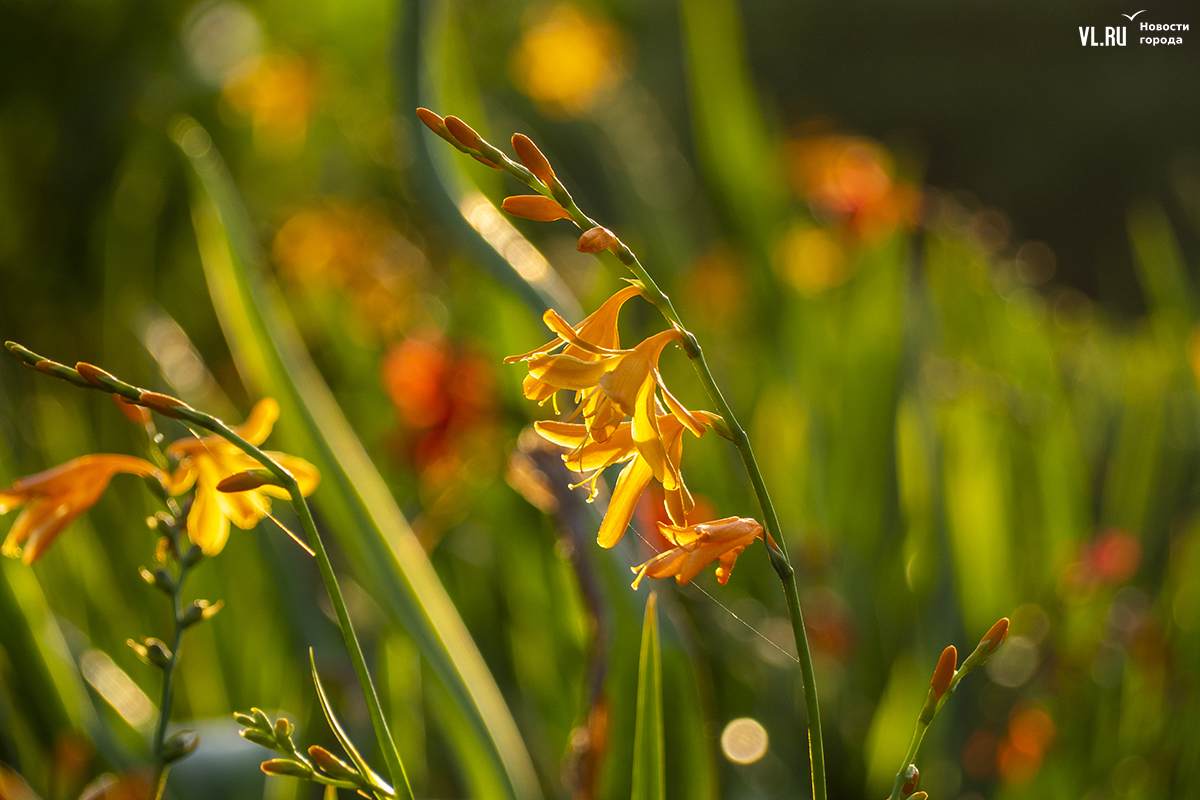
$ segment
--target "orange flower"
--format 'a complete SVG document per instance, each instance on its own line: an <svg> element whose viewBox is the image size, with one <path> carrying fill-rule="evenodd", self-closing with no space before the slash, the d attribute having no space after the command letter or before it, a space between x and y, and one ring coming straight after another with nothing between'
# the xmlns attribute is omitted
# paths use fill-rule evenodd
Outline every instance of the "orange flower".
<svg viewBox="0 0 1200 800"><path fill-rule="evenodd" d="M95 504L115 474L123 473L156 478L165 483L167 477L152 464L142 459L124 455L98 454L79 457L49 470L15 481L11 487L0 491L0 515L24 504L24 509L11 528L1 548L5 556L20 557L26 565L38 559L65 528L82 513Z"/></svg>
<svg viewBox="0 0 1200 800"><path fill-rule="evenodd" d="M763 535L763 527L755 519L731 517L691 526L680 527L659 523L659 532L674 546L633 569L637 576L632 584L635 590L644 577L659 578L674 576L679 586L687 583L715 560L719 563L716 572L719 583L723 585L727 583L739 554L757 538Z"/></svg>
<svg viewBox="0 0 1200 800"><path fill-rule="evenodd" d="M577 337L605 349L616 350L620 347L617 323L620 309L627 300L642 293L637 286L629 285L617 292L607 300L593 313L572 329ZM528 375L523 384L523 392L526 398L542 403L556 394L557 388ZM530 360L536 356L553 351L567 343L561 336L556 336L553 340L525 354L504 358L505 363ZM596 361L600 356L568 344L562 352L584 361Z"/></svg>
<svg viewBox="0 0 1200 800"><path fill-rule="evenodd" d="M619 476L598 535L598 542L602 547L611 548L622 538L630 523L639 498L654 476L654 471L638 449L634 440L632 422L624 422L602 443L591 438L585 425L543 420L534 427L543 438L570 449L564 460L568 468L581 473L594 473L575 486L588 484L590 489L588 501L592 502L596 493L596 482L602 470L614 464L629 462ZM664 438L664 447L669 466L664 483L666 509L672 521L682 525L686 523L686 515L695 505L682 479L680 471L684 425L673 415L658 415L657 422Z"/></svg>
<svg viewBox="0 0 1200 800"><path fill-rule="evenodd" d="M230 493L218 491L218 484L231 475L260 468L260 463L220 436L178 440L167 448L168 455L182 460L170 480L169 492L179 494L196 485L195 497L186 523L190 540L210 556L220 552L228 537L230 520L241 529L252 529L270 510L269 495L284 498L290 496L279 486L265 485L253 490ZM235 430L243 439L258 446L268 437L279 414L278 402L265 397L252 410L246 422ZM317 469L304 460L282 453L267 451L268 455L295 477L304 496L310 495L315 490L320 478Z"/></svg>

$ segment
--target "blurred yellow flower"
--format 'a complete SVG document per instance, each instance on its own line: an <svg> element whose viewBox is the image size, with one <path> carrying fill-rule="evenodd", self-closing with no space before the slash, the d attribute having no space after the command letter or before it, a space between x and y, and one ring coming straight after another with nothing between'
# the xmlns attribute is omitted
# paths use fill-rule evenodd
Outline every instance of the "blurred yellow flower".
<svg viewBox="0 0 1200 800"><path fill-rule="evenodd" d="M774 262L776 271L798 291L805 296L813 296L844 283L852 273L850 262L842 246L833 234L824 229L797 222L787 230L776 246Z"/></svg>
<svg viewBox="0 0 1200 800"><path fill-rule="evenodd" d="M629 462L619 476L598 535L599 544L606 549L614 546L622 537L629 525L640 497L655 475L652 466L642 455L634 441L632 422L623 422L605 442L598 442L591 438L585 425L553 421L539 421L534 427L542 437L569 450L564 459L567 467L576 472L593 474L576 485L589 484L589 502L595 498L597 480L602 470L614 464ZM657 417L667 461L670 465L664 476L665 506L671 521L681 525L686 524L686 516L694 507L693 499L683 482L680 470L684 424L672 414L665 414Z"/></svg>
<svg viewBox="0 0 1200 800"><path fill-rule="evenodd" d="M11 487L0 491L0 515L20 506L26 506L11 528L1 548L5 556L20 557L25 564L31 563L41 556L57 537L73 520L97 502L115 474L123 473L156 478L165 483L167 477L151 463L131 456L111 454L99 454L79 457L49 470L15 481Z"/></svg>
<svg viewBox="0 0 1200 800"><path fill-rule="evenodd" d="M550 113L577 115L589 110L603 91L615 85L622 74L623 47L620 34L613 25L587 16L576 5L562 3L555 6L538 22L527 30L512 58L511 69L515 85Z"/></svg>
<svg viewBox="0 0 1200 800"><path fill-rule="evenodd" d="M737 558L744 549L763 534L763 528L755 519L730 517L714 521L683 527L658 523L659 531L672 547L633 569L637 576L632 585L636 589L643 578L674 577L680 586L687 583L714 561L718 562L716 573L719 583L724 586L729 579Z"/></svg>
<svg viewBox="0 0 1200 800"><path fill-rule="evenodd" d="M167 450L168 455L181 460L169 483L169 492L179 494L195 486L195 495L187 520L187 530L190 540L209 556L220 553L228 537L230 520L241 529L252 529L270 510L270 495L287 499L287 491L274 485L265 485L253 490L229 493L219 491L217 487L222 480L234 474L262 468L261 464L221 437L210 436L202 438L181 439L171 444ZM265 397L254 406L246 422L234 430L244 439L254 445L260 445L270 433L279 413L277 401ZM315 490L320 476L315 467L306 461L283 453L267 451L268 455L296 478L303 495L308 496Z"/></svg>
<svg viewBox="0 0 1200 800"><path fill-rule="evenodd" d="M316 82L313 68L297 56L277 53L254 58L250 63L234 71L234 75L224 84L223 95L230 106L251 119L254 129L256 146L263 151L290 154L302 148L306 136L307 124L316 104Z"/></svg>

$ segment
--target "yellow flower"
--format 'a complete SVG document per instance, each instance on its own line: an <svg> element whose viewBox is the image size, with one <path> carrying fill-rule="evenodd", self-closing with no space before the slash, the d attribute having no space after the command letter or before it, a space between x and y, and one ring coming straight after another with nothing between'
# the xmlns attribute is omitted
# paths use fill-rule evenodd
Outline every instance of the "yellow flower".
<svg viewBox="0 0 1200 800"><path fill-rule="evenodd" d="M26 565L38 559L68 525L97 501L115 474L124 473L157 478L165 483L167 477L152 464L142 459L124 455L99 454L79 457L49 470L15 481L11 488L0 490L0 515L24 504L24 509L11 528L1 548L5 556L21 557Z"/></svg>
<svg viewBox="0 0 1200 800"><path fill-rule="evenodd" d="M551 310L544 315L545 323L570 345L593 356L595 360L584 360L567 353L555 354L541 353L528 358L530 376L550 387L575 391L580 402L576 413L582 413L592 438L598 442L604 442L628 416L632 418L631 432L635 446L652 469L654 477L670 489L678 479L677 468L668 460L658 421L658 393L660 389L670 413L696 435L702 434L705 423L681 404L667 389L656 367L664 346L683 337L680 331L672 329L651 336L632 349L620 350L604 348L583 339L555 311Z"/></svg>
<svg viewBox="0 0 1200 800"><path fill-rule="evenodd" d="M598 542L602 547L611 548L621 539L631 520L639 498L654 476L653 469L639 451L633 437L632 422L623 422L605 442L598 442L591 438L585 425L553 421L540 421L534 427L542 437L571 451L563 458L568 468L581 473L594 473L576 485L590 484L589 502L595 498L597 480L602 470L614 464L629 462L619 476L598 535ZM680 474L684 425L672 414L658 416L657 422L664 439L664 447L669 467L663 481L666 507L671 520L681 525L686 523L686 515L695 506Z"/></svg>
<svg viewBox="0 0 1200 800"><path fill-rule="evenodd" d="M607 300L593 313L572 329L575 336L602 348L613 350L619 349L618 316L621 308L628 299L641 294L637 286L630 285L620 290ZM541 403L554 396L558 389L529 375L523 382L523 392L526 398ZM553 340L525 354L505 358L504 363L527 361L539 355L551 352L567 343L561 336L556 336ZM584 361L596 361L600 356L572 345L567 345L562 352Z"/></svg>
<svg viewBox="0 0 1200 800"><path fill-rule="evenodd" d="M686 584L713 561L719 562L716 572L719 584L727 584L738 555L757 538L763 536L763 528L755 519L730 517L714 521L683 527L659 523L659 532L674 546L632 570L637 574L632 586L636 589L644 577L659 578L674 576L679 585Z"/></svg>
<svg viewBox="0 0 1200 800"><path fill-rule="evenodd" d="M615 85L622 75L623 50L620 32L612 25L584 14L577 6L562 2L553 7L546 16L526 32L512 60L512 72L515 84L550 114L579 115L594 105L604 91Z"/></svg>
<svg viewBox="0 0 1200 800"><path fill-rule="evenodd" d="M217 485L224 479L234 474L261 468L262 464L219 436L178 440L167 448L168 455L182 460L171 478L169 492L179 494L196 485L195 497L187 520L187 530L190 540L210 556L220 552L228 537L230 520L241 529L252 529L270 511L270 495L287 499L287 490L267 484L252 490L230 493L218 491ZM268 437L279 414L278 402L265 397L252 410L246 422L235 430L248 442L258 446ZM291 473L299 483L302 495L310 495L316 488L320 476L315 467L304 460L283 453L267 451L266 454Z"/></svg>

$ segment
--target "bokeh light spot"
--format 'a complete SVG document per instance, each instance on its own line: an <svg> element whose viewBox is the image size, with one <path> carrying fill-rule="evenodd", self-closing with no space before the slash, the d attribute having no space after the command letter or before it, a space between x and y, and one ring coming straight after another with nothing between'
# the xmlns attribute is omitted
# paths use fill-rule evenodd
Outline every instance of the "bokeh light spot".
<svg viewBox="0 0 1200 800"><path fill-rule="evenodd" d="M768 750L768 734L764 727L757 721L751 718L738 718L729 722L724 729L721 736L722 753L731 761L740 764L751 764L762 758Z"/></svg>

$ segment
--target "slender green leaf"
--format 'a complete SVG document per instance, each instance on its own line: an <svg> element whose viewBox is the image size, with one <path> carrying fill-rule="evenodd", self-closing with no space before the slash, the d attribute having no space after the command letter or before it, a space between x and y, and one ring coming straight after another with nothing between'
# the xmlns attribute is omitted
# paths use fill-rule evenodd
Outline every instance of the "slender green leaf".
<svg viewBox="0 0 1200 800"><path fill-rule="evenodd" d="M240 372L254 394L275 396L282 410L279 438L284 447L311 460L323 474L323 485L312 499L355 568L373 590L373 595L411 635L466 718L482 750L488 753L498 782L515 798L539 798L541 791L532 763L501 693L422 548L307 353L275 285L269 279L246 212L221 159L202 127L189 119L176 128L176 137L193 168L192 215L205 273L214 306Z"/></svg>
<svg viewBox="0 0 1200 800"><path fill-rule="evenodd" d="M665 769L663 723L661 658L657 614L657 595L652 591L647 599L640 656L634 748L632 800L662 800L665 796Z"/></svg>
<svg viewBox="0 0 1200 800"><path fill-rule="evenodd" d="M394 796L394 789L383 780L378 774L373 771L354 745L337 718L322 684L318 673L312 648L309 651L312 677L321 707L328 723L339 743L349 757L360 774L367 778L375 788L384 793Z"/></svg>

